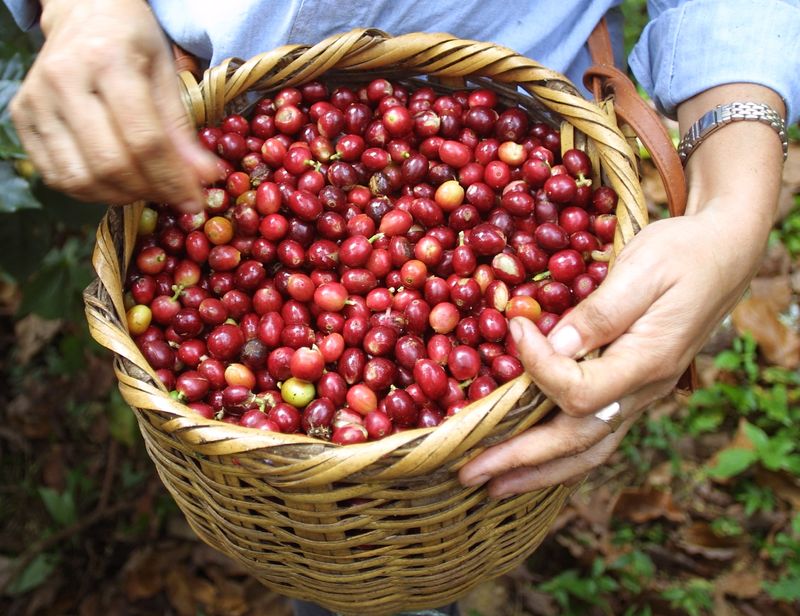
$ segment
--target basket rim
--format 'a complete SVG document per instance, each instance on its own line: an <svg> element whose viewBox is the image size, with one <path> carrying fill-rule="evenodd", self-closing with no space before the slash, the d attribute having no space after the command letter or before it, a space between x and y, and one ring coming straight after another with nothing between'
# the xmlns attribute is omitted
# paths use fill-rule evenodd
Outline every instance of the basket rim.
<svg viewBox="0 0 800 616"><path fill-rule="evenodd" d="M632 192L641 191L635 171L634 155L615 120L603 107L585 99L567 78L503 46L457 38L444 33L413 33L392 37L376 29L358 29L326 39L314 45L288 45L260 54L246 61L230 58L206 70L200 84L187 71L180 75L185 103L193 118L207 118L209 109L221 109L257 87L279 79L285 85L308 81L343 66L348 73L392 62L397 67L431 57L434 69L426 73L439 77L477 76L493 82L512 83L574 127L576 122L601 125L603 138L612 144L596 141L601 159L612 164L612 183L632 182ZM258 456L263 450L291 446L323 448L324 459L339 463L345 473L343 458L372 461L430 441L446 443L462 435L463 440L437 461L415 459L416 468L424 473L460 456L460 465L483 449L483 438L506 417L515 404L498 405L510 391L519 397L531 388L531 379L525 374L472 404L436 428L419 428L398 433L383 439L344 447L306 436L266 433L216 420L205 420L186 406L170 398L128 334L119 286L132 253L135 236L130 236L144 203L140 202L109 211L98 229L93 262L99 278L85 293L90 330L96 341L114 351L119 358L115 365L124 399L149 421L159 411L172 417L158 426L199 451L214 451L217 456ZM476 67L476 73L468 73L457 59L441 66L441 59L455 50L468 50L465 62ZM527 429L554 406L546 398L533 422L520 421ZM525 71L532 71L537 77L526 86L515 79ZM621 235L615 243L615 252L639 230L635 224L627 239ZM488 68L502 72L502 78L487 74ZM405 52L406 64L399 64L394 59ZM134 374L137 370L150 380L149 384ZM340 476L332 472L324 484ZM587 133L588 144L596 139ZM410 461L403 469L407 477ZM302 67L310 62L314 70ZM469 436L477 429L479 437ZM198 114L198 103L204 111Z"/></svg>

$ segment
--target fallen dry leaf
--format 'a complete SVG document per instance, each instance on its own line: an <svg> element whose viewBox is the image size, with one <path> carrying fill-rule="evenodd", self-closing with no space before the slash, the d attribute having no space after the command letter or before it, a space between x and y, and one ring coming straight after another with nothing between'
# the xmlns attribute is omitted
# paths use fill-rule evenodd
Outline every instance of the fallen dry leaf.
<svg viewBox="0 0 800 616"><path fill-rule="evenodd" d="M748 297L740 302L733 311L732 318L736 330L741 334L749 332L753 337L769 362L788 369L793 369L800 365L800 334L787 326L779 320L769 301L756 297Z"/></svg>
<svg viewBox="0 0 800 616"><path fill-rule="evenodd" d="M186 567L175 567L168 570L165 591L170 604L180 616L196 616L198 611L196 599L192 590L196 582L194 576L191 576Z"/></svg>
<svg viewBox="0 0 800 616"><path fill-rule="evenodd" d="M148 547L134 552L123 567L123 587L128 598L132 601L153 597L164 588L165 580L163 569L159 562L160 557L152 548Z"/></svg>
<svg viewBox="0 0 800 616"><path fill-rule="evenodd" d="M612 508L612 516L626 519L638 524L648 522L662 517L674 522L684 522L687 514L675 505L670 490L660 490L649 487L623 489L619 494L617 499Z"/></svg>
<svg viewBox="0 0 800 616"><path fill-rule="evenodd" d="M16 359L20 364L25 365L43 348L49 343L60 330L62 326L62 320L50 320L44 319L34 314L30 314L17 322L15 326L17 353Z"/></svg>
<svg viewBox="0 0 800 616"><path fill-rule="evenodd" d="M792 259L783 242L770 242L767 247L759 267L758 276L772 276L785 274L791 271L792 265Z"/></svg>
<svg viewBox="0 0 800 616"><path fill-rule="evenodd" d="M705 522L699 521L682 528L679 532L677 544L685 552L692 555L698 555L710 560L729 560L735 557L745 543L742 537L721 537L714 533L709 524Z"/></svg>
<svg viewBox="0 0 800 616"><path fill-rule="evenodd" d="M750 562L745 562L737 564L737 570L727 572L718 577L714 582L714 593L724 597L725 595L742 599L754 598L760 594L763 577L763 571L761 565Z"/></svg>
<svg viewBox="0 0 800 616"><path fill-rule="evenodd" d="M187 546L162 544L150 545L145 548L134 551L122 569L123 586L126 596L131 600L135 600L153 597L164 589L167 582L167 573L186 557L188 553Z"/></svg>
<svg viewBox="0 0 800 616"><path fill-rule="evenodd" d="M791 282L789 274L767 277L757 277L752 279L750 283L750 296L765 301L772 310L777 313L785 312L789 308L792 298Z"/></svg>
<svg viewBox="0 0 800 616"><path fill-rule="evenodd" d="M782 500L790 504L795 511L800 511L800 487L794 477L784 472L780 472L770 471L759 467L756 472L756 480L759 485L769 488Z"/></svg>

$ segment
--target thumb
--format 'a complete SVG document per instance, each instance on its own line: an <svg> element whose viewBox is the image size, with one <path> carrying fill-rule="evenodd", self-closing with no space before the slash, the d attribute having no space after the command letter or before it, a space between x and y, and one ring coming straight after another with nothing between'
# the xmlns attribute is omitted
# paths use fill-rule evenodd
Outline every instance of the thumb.
<svg viewBox="0 0 800 616"><path fill-rule="evenodd" d="M630 259L617 261L616 267L610 270L607 277L599 287L564 316L547 337L555 352L568 357L578 358L615 340L624 333L644 314L655 301L658 295L658 289L653 277L642 276L643 269Z"/></svg>

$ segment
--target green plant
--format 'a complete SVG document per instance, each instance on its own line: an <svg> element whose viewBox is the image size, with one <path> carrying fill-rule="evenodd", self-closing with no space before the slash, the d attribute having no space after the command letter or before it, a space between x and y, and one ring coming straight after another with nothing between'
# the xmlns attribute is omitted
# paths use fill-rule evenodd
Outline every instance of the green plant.
<svg viewBox="0 0 800 616"><path fill-rule="evenodd" d="M588 606L598 607L606 613L612 613L606 594L618 590L619 584L613 576L608 571L605 563L600 557L593 561L590 571L584 576L578 569L567 569L539 586L538 590L552 595L561 608L565 616L585 614Z"/></svg>
<svg viewBox="0 0 800 616"><path fill-rule="evenodd" d="M771 242L782 242L789 254L795 257L800 255L800 195L796 195L794 199L794 206L785 217L782 221L779 227L774 230L770 238Z"/></svg>
<svg viewBox="0 0 800 616"><path fill-rule="evenodd" d="M712 584L709 580L694 578L685 583L678 584L670 587L661 592L661 596L669 602L672 608L682 610L690 616L699 616L702 614L710 614L713 607Z"/></svg>
<svg viewBox="0 0 800 616"><path fill-rule="evenodd" d="M733 340L732 348L721 352L715 359L715 365L721 370L733 377L736 381L720 380L709 387L695 391L689 401L689 415L687 419L687 427L693 436L718 429L727 418L733 418L731 411L751 421L770 434L782 428L793 428L800 418L800 375L796 372L775 366L760 368L758 362L757 344L748 334Z"/></svg>
<svg viewBox="0 0 800 616"><path fill-rule="evenodd" d="M766 552L772 564L787 569L776 581L764 581L762 587L774 599L784 601L800 601L800 513L797 513L792 520L788 530L776 534L772 542L765 547Z"/></svg>

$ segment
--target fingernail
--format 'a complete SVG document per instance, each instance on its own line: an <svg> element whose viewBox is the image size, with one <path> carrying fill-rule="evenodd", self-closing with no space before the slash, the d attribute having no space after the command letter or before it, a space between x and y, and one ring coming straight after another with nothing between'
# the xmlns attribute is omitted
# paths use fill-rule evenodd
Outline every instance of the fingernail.
<svg viewBox="0 0 800 616"><path fill-rule="evenodd" d="M573 326L567 325L553 333L549 340L552 346L557 353L564 356L573 357L577 355L581 349L582 344L579 332Z"/></svg>
<svg viewBox="0 0 800 616"><path fill-rule="evenodd" d="M462 481L462 485L466 487L472 487L484 484L490 479L490 475L485 475L477 475L471 478Z"/></svg>
<svg viewBox="0 0 800 616"><path fill-rule="evenodd" d="M515 318L510 321L509 325L509 329L512 337L515 343L520 341L524 335L523 328L520 322Z"/></svg>

